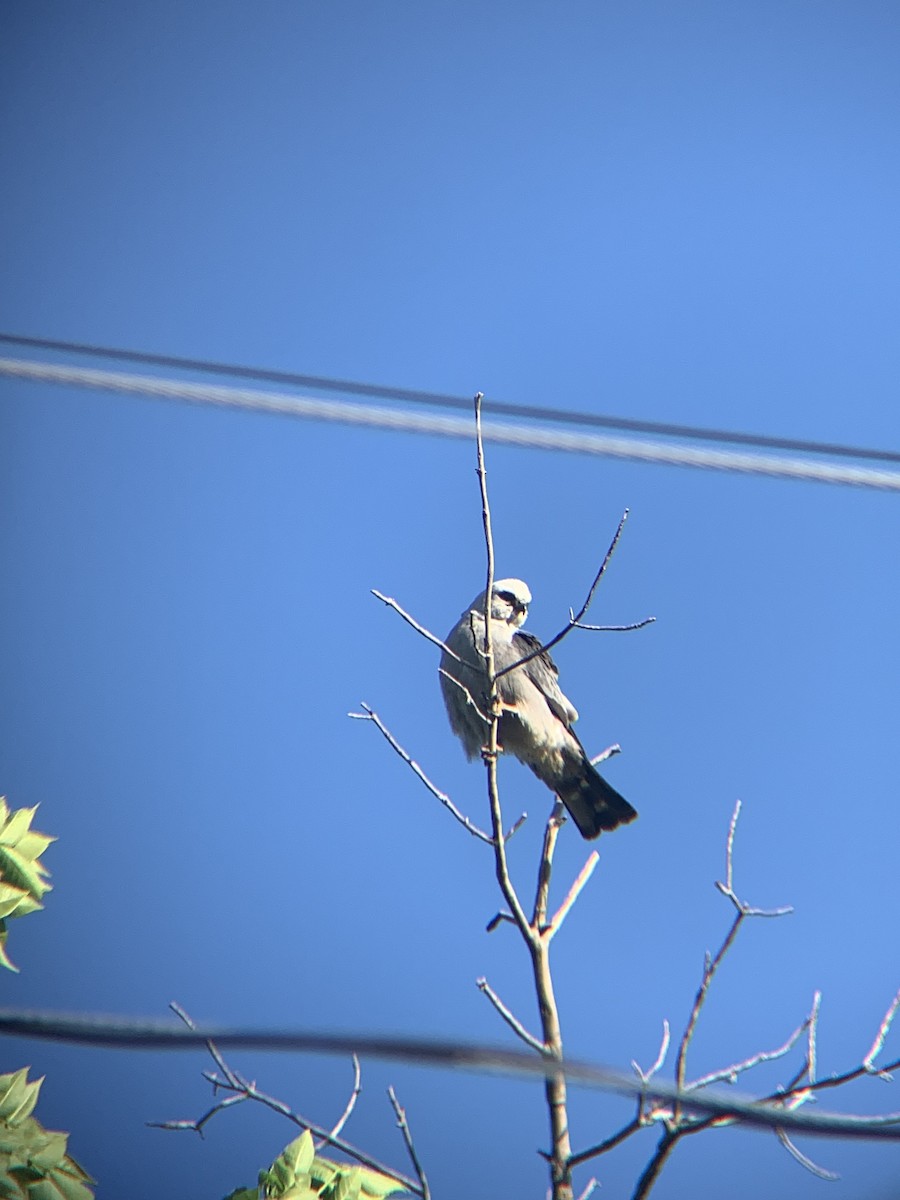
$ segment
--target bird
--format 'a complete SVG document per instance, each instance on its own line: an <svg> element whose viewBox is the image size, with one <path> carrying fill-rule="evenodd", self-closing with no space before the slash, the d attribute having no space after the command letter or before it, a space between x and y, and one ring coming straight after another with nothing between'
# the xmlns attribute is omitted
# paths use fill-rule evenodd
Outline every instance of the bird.
<svg viewBox="0 0 900 1200"><path fill-rule="evenodd" d="M532 597L528 586L518 578L495 580L491 591L490 624L495 674L529 655L535 656L497 679L501 711L498 732L498 748L515 756L557 795L585 839L593 839L637 818L637 811L597 772L572 728L579 714L558 686L558 669L538 638L522 629ZM479 757L487 743L490 717L490 684L484 657L485 590L475 597L446 638L440 666L440 684L452 731L458 736L469 761Z"/></svg>

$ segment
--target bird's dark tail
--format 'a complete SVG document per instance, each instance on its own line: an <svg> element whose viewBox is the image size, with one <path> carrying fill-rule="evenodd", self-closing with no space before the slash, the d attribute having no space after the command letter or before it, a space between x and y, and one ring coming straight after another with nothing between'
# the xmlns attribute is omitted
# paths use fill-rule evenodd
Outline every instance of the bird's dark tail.
<svg viewBox="0 0 900 1200"><path fill-rule="evenodd" d="M586 756L565 755L564 774L555 784L555 790L584 838L591 839L598 837L601 832L610 831L635 819L638 813L594 768Z"/></svg>

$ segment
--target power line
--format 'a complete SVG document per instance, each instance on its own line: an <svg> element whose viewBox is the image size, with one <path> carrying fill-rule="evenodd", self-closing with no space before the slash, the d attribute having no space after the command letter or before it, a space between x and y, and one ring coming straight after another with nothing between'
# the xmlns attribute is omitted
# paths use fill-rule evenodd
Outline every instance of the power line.
<svg viewBox="0 0 900 1200"><path fill-rule="evenodd" d="M0 343L36 349L89 356L95 358L211 374L255 381L279 384L466 411L471 411L471 399L443 393L403 388L163 354L0 332ZM498 415L617 430L626 432L769 449L893 463L900 463L900 452L803 439L793 439L712 428L643 420L491 400L490 410Z"/></svg>
<svg viewBox="0 0 900 1200"><path fill-rule="evenodd" d="M299 1030L269 1030L208 1027L180 1028L159 1022L105 1016L7 1009L0 1009L0 1034L120 1049L179 1049L201 1047L212 1041L219 1047L332 1054L347 1054L517 1076L545 1078L562 1071L572 1083L629 1096L672 1100L691 1110L736 1119L750 1126L781 1129L823 1136L900 1141L900 1112L870 1116L825 1112L800 1111L777 1101L767 1102L716 1090L684 1089L661 1079L642 1080L615 1069L584 1061L551 1059L522 1050L473 1043L361 1033L323 1033ZM884 1070L895 1070L895 1061Z"/></svg>
<svg viewBox="0 0 900 1200"><path fill-rule="evenodd" d="M241 389L0 357L0 375L32 381L270 413L395 431L472 440L474 436L473 422L467 418L413 412L272 392ZM800 459L713 450L631 439L618 439L583 432L577 433L495 421L484 422L485 441L517 447L604 456L621 459L820 482L900 492L900 473Z"/></svg>

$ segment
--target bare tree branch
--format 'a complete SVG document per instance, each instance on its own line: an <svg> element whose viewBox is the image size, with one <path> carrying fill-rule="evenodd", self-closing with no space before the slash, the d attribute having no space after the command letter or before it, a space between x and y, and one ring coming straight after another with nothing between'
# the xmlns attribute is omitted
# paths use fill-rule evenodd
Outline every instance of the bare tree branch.
<svg viewBox="0 0 900 1200"><path fill-rule="evenodd" d="M192 1130L202 1134L203 1126L217 1113L237 1103L247 1100L256 1101L285 1117L294 1124L309 1132L323 1144L334 1146L363 1165L394 1180L410 1191L427 1199L420 1186L413 1180L357 1148L338 1135L355 1102L359 1087L359 1064L354 1053L355 1075L354 1093L347 1108L335 1127L336 1131L329 1131L296 1112L283 1102L263 1092L232 1069L227 1063L213 1040L206 1038L205 1045L222 1074L222 1078L204 1073L215 1088L232 1091L232 1095L214 1105L199 1119L146 1123L151 1127L174 1131ZM196 1031L196 1025L184 1009L173 1001L169 1006L191 1031Z"/></svg>
<svg viewBox="0 0 900 1200"><path fill-rule="evenodd" d="M582 606L576 616L571 614L567 625L549 641L497 673L497 678L546 653L562 641L574 628L578 627L591 604L597 588L620 538L628 513L627 508L621 518L614 536ZM656 618L651 618L631 627L625 628L640 628Z"/></svg>
<svg viewBox="0 0 900 1200"><path fill-rule="evenodd" d="M553 937L560 927L586 884L590 878L599 861L599 855L596 851L592 851L561 905L551 920L546 930L548 937Z"/></svg>
<svg viewBox="0 0 900 1200"><path fill-rule="evenodd" d="M735 1083L742 1073L766 1062L773 1061L785 1056L790 1051L810 1025L810 1019L808 1016L791 1034L784 1044L774 1050L759 1052L741 1061L703 1076L685 1085L685 1091L693 1091L717 1082Z"/></svg>
<svg viewBox="0 0 900 1200"><path fill-rule="evenodd" d="M670 1131L666 1130L662 1135L654 1153L638 1180L632 1195L632 1200L644 1200L651 1190L669 1157L683 1134L681 1130Z"/></svg>
<svg viewBox="0 0 900 1200"><path fill-rule="evenodd" d="M741 801L737 799L730 823L726 847L726 879L725 883L717 881L715 885L722 894L729 898L739 913L746 916L770 917L779 917L793 912L793 906L786 906L775 909L763 909L749 906L736 895L733 886L733 851L736 828L741 809Z"/></svg>
<svg viewBox="0 0 900 1200"><path fill-rule="evenodd" d="M494 843L492 837L477 826L457 808L448 795L440 790L428 777L419 765L405 750L394 737L375 711L366 704L361 702L364 713L349 713L348 716L353 719L372 721L394 750L413 771L426 787L469 833L488 844Z"/></svg>
<svg viewBox="0 0 900 1200"><path fill-rule="evenodd" d="M405 1110L400 1104L392 1086L388 1088L388 1096L396 1114L398 1126L401 1131L410 1159L419 1181L420 1187L416 1190L423 1200L430 1200L431 1193L427 1179L416 1150L407 1119Z"/></svg>
<svg viewBox="0 0 900 1200"><path fill-rule="evenodd" d="M800 1151L783 1130L776 1129L776 1135L781 1143L796 1161L808 1171L819 1178L828 1181L836 1181L840 1179L840 1175L817 1164L811 1159Z"/></svg>
<svg viewBox="0 0 900 1200"><path fill-rule="evenodd" d="M613 632L623 632L639 630L656 621L656 616L649 616L637 622L621 625L597 625L587 624L577 621L574 617L573 612L570 608L570 624L572 628L588 631Z"/></svg>
<svg viewBox="0 0 900 1200"><path fill-rule="evenodd" d="M532 931L538 936L545 932L551 875L554 855L560 829L567 819L563 803L556 797L545 828L542 850L539 860L536 890L531 927Z"/></svg>
<svg viewBox="0 0 900 1200"><path fill-rule="evenodd" d="M663 1032L659 1051L656 1059L647 1072L643 1071L634 1059L632 1062L632 1066L638 1076L644 1083L648 1083L652 1078L663 1066L670 1044L670 1028L668 1020L663 1020Z"/></svg>
<svg viewBox="0 0 900 1200"><path fill-rule="evenodd" d="M529 922L511 880L507 861L497 774L498 736L501 707L491 634L491 612L494 575L494 548L481 425L481 405L483 397L480 392L475 398L477 469L481 497L487 568L484 621L484 652L485 668L490 684L490 704L491 720L488 743L483 752L486 769L498 884L530 954L541 1021L544 1054L555 1059L562 1059L563 1050L558 1011L549 964L550 939L540 931L545 921L553 853L560 825L562 807L557 800L547 825L539 870L533 921ZM546 1077L545 1088L550 1120L552 1154L550 1162L552 1200L574 1200L569 1162L571 1147L568 1125L566 1080L563 1072Z"/></svg>
<svg viewBox="0 0 900 1200"><path fill-rule="evenodd" d="M361 1090L361 1070L358 1056L353 1054L352 1059L354 1074L353 1086L344 1111L330 1131L331 1138L338 1137L352 1114ZM323 1140L316 1144L316 1150L320 1149L328 1143Z"/></svg>
<svg viewBox="0 0 900 1200"><path fill-rule="evenodd" d="M392 608L413 628L424 637L438 647L456 661L463 664L463 660L440 639L419 623L399 605L397 601L383 594L375 589L370 589L371 594L388 606Z"/></svg>
<svg viewBox="0 0 900 1200"><path fill-rule="evenodd" d="M468 688L461 682L443 668L439 668L439 674L455 685L464 695L469 705L473 708L477 715L486 725L490 723L490 718L481 711Z"/></svg>
<svg viewBox="0 0 900 1200"><path fill-rule="evenodd" d="M501 1017L524 1043L542 1055L546 1054L546 1048L541 1040L530 1033L503 1002L483 976L476 981L476 986L491 1002Z"/></svg>
<svg viewBox="0 0 900 1200"><path fill-rule="evenodd" d="M611 745L601 752L590 759L591 765L595 766L613 757L621 752L621 746L617 743Z"/></svg>
<svg viewBox="0 0 900 1200"><path fill-rule="evenodd" d="M642 1105L639 1100L637 1115L617 1132L601 1142L584 1150L570 1156L569 1165L573 1168L593 1158L608 1152L615 1148L635 1133L643 1129L646 1125L641 1116Z"/></svg>
<svg viewBox="0 0 900 1200"><path fill-rule="evenodd" d="M874 1060L880 1054L894 1018L900 1006L900 991L897 992L880 1025L870 1049L863 1061L863 1065L867 1072L877 1075L885 1080L889 1080L893 1077L888 1070L879 1069L874 1066Z"/></svg>

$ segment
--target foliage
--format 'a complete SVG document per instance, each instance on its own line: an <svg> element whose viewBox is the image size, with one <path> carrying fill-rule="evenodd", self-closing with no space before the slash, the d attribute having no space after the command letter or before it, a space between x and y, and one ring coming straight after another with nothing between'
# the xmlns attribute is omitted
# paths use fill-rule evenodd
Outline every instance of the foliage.
<svg viewBox="0 0 900 1200"><path fill-rule="evenodd" d="M0 964L13 971L18 970L5 953L5 945L8 934L7 921L14 917L21 917L42 908L41 899L51 886L47 881L49 872L38 860L45 849L55 839L31 829L31 823L37 808L10 810L4 798L0 797Z"/></svg>
<svg viewBox="0 0 900 1200"><path fill-rule="evenodd" d="M290 1143L268 1169L260 1172L258 1189L238 1189L225 1200L257 1200L261 1196L267 1200L380 1200L404 1190L396 1181L372 1169L334 1162L316 1155L313 1140L309 1130Z"/></svg>
<svg viewBox="0 0 900 1200"><path fill-rule="evenodd" d="M66 1153L67 1133L45 1129L32 1113L36 1103L42 1080L27 1081L27 1067L12 1073L0 1075L0 1199L5 1200L91 1200L94 1194L89 1185L93 1181L74 1159Z"/></svg>

